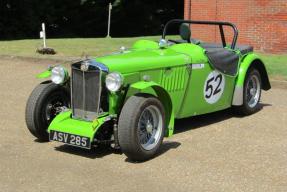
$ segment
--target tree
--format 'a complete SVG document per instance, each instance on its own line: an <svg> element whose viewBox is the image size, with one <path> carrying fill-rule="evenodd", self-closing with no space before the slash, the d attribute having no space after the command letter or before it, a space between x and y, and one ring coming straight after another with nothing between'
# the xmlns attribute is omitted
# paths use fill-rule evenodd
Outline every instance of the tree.
<svg viewBox="0 0 287 192"><path fill-rule="evenodd" d="M107 29L108 9L109 0L40 0L0 0L0 39L38 38L42 21L46 23L49 38L50 37L56 38L71 37L102 37L106 36ZM183 18L183 1L177 0L111 0L114 6L112 14L112 25L111 34L113 37L128 36L156 35L161 34L162 26L171 18Z"/></svg>

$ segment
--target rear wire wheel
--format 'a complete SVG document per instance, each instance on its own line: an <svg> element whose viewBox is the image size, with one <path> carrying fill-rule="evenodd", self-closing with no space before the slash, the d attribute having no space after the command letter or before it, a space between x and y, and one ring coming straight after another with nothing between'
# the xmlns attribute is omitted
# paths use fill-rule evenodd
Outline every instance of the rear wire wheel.
<svg viewBox="0 0 287 192"><path fill-rule="evenodd" d="M251 68L250 68L247 73L246 78L244 83L243 98L243 105L235 108L241 115L250 115L256 112L260 109L260 105L261 91L262 83L260 74L257 69Z"/></svg>
<svg viewBox="0 0 287 192"><path fill-rule="evenodd" d="M161 102L156 98L152 96L148 95L142 96L133 96L128 99L123 108L119 118L118 133L119 138L119 142L121 149L129 159L137 161L144 161L149 159L155 156L158 151L163 140L165 128L165 115L164 108Z"/></svg>

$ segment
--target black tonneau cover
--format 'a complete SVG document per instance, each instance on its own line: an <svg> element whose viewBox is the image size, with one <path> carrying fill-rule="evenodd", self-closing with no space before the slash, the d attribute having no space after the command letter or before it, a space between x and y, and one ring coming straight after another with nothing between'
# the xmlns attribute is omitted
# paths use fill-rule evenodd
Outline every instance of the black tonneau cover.
<svg viewBox="0 0 287 192"><path fill-rule="evenodd" d="M206 50L206 54L209 60L211 65L216 69L225 74L233 76L237 74L239 58L239 55L235 53L236 52L223 48L214 48Z"/></svg>
<svg viewBox="0 0 287 192"><path fill-rule="evenodd" d="M211 65L216 69L225 74L233 76L237 74L239 60L239 56L235 51L224 48L223 48L221 44L207 43L201 43L198 45L202 47L206 50L206 54L209 60ZM252 46L244 45L239 45L234 49L240 51L242 55L244 55L248 53L253 51L253 47Z"/></svg>

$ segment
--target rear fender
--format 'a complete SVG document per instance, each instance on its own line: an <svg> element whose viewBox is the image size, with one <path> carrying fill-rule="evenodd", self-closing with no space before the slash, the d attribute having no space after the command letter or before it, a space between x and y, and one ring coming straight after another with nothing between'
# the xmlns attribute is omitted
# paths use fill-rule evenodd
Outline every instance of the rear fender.
<svg viewBox="0 0 287 192"><path fill-rule="evenodd" d="M155 96L161 101L165 109L166 115L166 123L168 126L168 128L165 136L169 137L173 135L174 127L174 114L172 106L172 102L170 97L167 91L162 87L158 84L154 82L149 82L141 81L131 85L127 95L133 95L137 93L144 93L151 94ZM150 93L150 89L152 89L154 93Z"/></svg>
<svg viewBox="0 0 287 192"><path fill-rule="evenodd" d="M248 54L247 56L243 58L243 60L240 65L239 72L235 85L235 89L234 92L232 105L237 106L243 105L243 94L244 84L246 77L246 75L248 71L250 68L254 68L258 70L261 76L262 80L262 89L265 90L269 90L271 87L269 79L266 68L263 62L259 57L259 56L253 53L252 54Z"/></svg>

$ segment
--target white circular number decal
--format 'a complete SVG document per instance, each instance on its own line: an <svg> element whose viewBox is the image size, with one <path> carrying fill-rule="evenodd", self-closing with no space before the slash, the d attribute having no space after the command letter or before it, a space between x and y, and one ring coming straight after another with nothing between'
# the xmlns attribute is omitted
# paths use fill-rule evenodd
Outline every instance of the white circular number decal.
<svg viewBox="0 0 287 192"><path fill-rule="evenodd" d="M224 90L225 84L225 80L224 76L220 73L216 71L212 71L208 76L205 82L204 89L204 97L207 103L208 102L209 104L213 104L217 102L220 98L221 97Z"/></svg>

